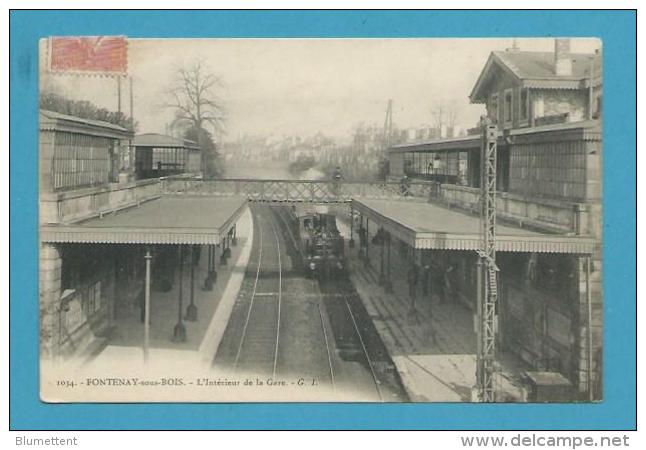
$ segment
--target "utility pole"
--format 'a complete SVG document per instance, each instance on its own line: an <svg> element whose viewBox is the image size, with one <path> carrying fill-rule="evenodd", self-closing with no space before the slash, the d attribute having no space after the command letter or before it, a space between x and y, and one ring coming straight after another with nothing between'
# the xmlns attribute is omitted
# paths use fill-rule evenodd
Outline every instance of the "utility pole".
<svg viewBox="0 0 646 450"><path fill-rule="evenodd" d="M382 153L379 158L379 171L384 177L386 180L388 170L386 165L388 158L388 150L392 144L392 132L393 127L392 118L392 108L393 100L389 99L387 103L386 113L385 118L383 129L383 146Z"/></svg>
<svg viewBox="0 0 646 450"><path fill-rule="evenodd" d="M131 75L129 78L129 103L130 115L132 126L132 131L134 131L134 108L133 103L134 105L133 96L133 79Z"/></svg>
<svg viewBox="0 0 646 450"><path fill-rule="evenodd" d="M482 143L481 150L481 211L482 247L478 254L478 288L477 309L478 315L476 319L478 345L477 350L477 367L476 371L478 400L482 402L495 402L495 348L497 329L497 271L495 247L496 237L496 179L497 141L497 126L484 116L481 120Z"/></svg>
<svg viewBox="0 0 646 450"><path fill-rule="evenodd" d="M117 107L118 113L121 113L122 111L121 90L121 75L117 75Z"/></svg>

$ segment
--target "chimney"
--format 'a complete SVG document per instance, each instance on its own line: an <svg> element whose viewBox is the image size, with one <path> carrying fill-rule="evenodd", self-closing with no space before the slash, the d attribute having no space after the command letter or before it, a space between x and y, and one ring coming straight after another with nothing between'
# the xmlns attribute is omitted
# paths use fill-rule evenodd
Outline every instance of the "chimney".
<svg viewBox="0 0 646 450"><path fill-rule="evenodd" d="M555 70L555 75L560 76L572 76L572 61L570 57L570 39L557 38L555 41L554 64Z"/></svg>

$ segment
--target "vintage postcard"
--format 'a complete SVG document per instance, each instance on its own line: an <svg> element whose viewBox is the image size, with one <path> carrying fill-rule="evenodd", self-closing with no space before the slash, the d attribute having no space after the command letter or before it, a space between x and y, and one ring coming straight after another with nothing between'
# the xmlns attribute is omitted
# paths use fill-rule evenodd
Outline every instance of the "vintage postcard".
<svg viewBox="0 0 646 450"><path fill-rule="evenodd" d="M39 252L40 396L44 402L592 402L603 400L602 197L603 52L601 40L576 38L416 39L132 39L125 36L54 36L40 41L39 146Z"/></svg>

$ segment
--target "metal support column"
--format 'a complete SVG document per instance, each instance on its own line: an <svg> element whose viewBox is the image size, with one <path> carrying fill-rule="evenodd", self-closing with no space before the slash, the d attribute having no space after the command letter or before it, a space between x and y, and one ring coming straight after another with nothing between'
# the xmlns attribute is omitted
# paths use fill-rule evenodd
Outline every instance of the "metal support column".
<svg viewBox="0 0 646 450"><path fill-rule="evenodd" d="M495 380L496 364L495 366L497 323L497 300L498 296L496 254L495 250L496 240L496 210L497 144L497 126L491 123L488 118L483 117L481 121L482 136L481 153L481 206L482 250L477 252L484 265L481 283L481 291L478 298L480 313L479 320L482 331L480 338L480 350L477 355L477 364L482 367L477 384L480 402L492 402L496 401Z"/></svg>
<svg viewBox="0 0 646 450"><path fill-rule="evenodd" d="M354 210L351 206L350 209L350 230L349 249L353 249L355 245L354 236Z"/></svg>
<svg viewBox="0 0 646 450"><path fill-rule="evenodd" d="M591 272L591 259L589 255L585 257L586 273L586 292L587 314L587 350L588 356L587 367L588 377L587 375L588 398L589 402L594 400L594 391L592 381L592 371L593 363L592 365L593 356L592 333L592 302L590 286L591 286L590 280Z"/></svg>
<svg viewBox="0 0 646 450"><path fill-rule="evenodd" d="M387 275L385 284L385 288L386 292L391 293L393 292L393 288L391 276L391 245L392 237L389 231L386 236L387 242L387 265L386 263L387 271Z"/></svg>
<svg viewBox="0 0 646 450"><path fill-rule="evenodd" d="M209 272L209 276L211 280L212 285L215 285L217 283L217 279L216 262L215 264L217 247L214 243L210 247L211 254L212 254L211 258L212 264L211 270Z"/></svg>
<svg viewBox="0 0 646 450"><path fill-rule="evenodd" d="M207 244L206 248L207 252L207 271L206 269L207 274L205 279L204 284L203 290L207 291L211 291L213 288L213 281L211 276L212 272L212 266L213 266L211 246Z"/></svg>
<svg viewBox="0 0 646 450"><path fill-rule="evenodd" d="M144 362L147 362L149 358L150 325L150 309L151 265L152 255L149 247L147 247L145 257L145 279L144 296L145 294L144 303L144 339L143 352Z"/></svg>
<svg viewBox="0 0 646 450"><path fill-rule="evenodd" d="M222 239L221 250L220 261L220 265L224 266L227 265L227 242L226 237Z"/></svg>
<svg viewBox="0 0 646 450"><path fill-rule="evenodd" d="M186 329L184 324L182 320L183 306L183 276L184 254L184 246L180 244L179 249L179 272L178 295L178 323L175 325L173 333L173 342L181 343L186 341Z"/></svg>
<svg viewBox="0 0 646 450"><path fill-rule="evenodd" d="M385 243L385 232L383 228L379 228L380 242L380 268L379 285L384 287L385 281L384 253Z"/></svg>
<svg viewBox="0 0 646 450"><path fill-rule="evenodd" d="M196 305L194 303L194 262L195 246L191 244L190 249L190 303L187 308L186 315L186 321L196 321L197 319L198 313Z"/></svg>
<svg viewBox="0 0 646 450"><path fill-rule="evenodd" d="M483 302L479 299L482 299L483 283L483 263L482 258L478 257L476 264L476 280L477 288L476 315L474 318L474 326L476 334L477 343L476 352L477 357L476 366L476 390L477 398L475 400L480 401L481 394L483 390L484 370L483 358L479 357L482 355L482 339L483 331L482 310Z"/></svg>
<svg viewBox="0 0 646 450"><path fill-rule="evenodd" d="M237 227L235 224L232 229L232 246L237 246Z"/></svg>
<svg viewBox="0 0 646 450"><path fill-rule="evenodd" d="M370 218L366 217L365 240L365 257L364 262L366 267L370 267L369 254L370 235L369 232L369 219Z"/></svg>

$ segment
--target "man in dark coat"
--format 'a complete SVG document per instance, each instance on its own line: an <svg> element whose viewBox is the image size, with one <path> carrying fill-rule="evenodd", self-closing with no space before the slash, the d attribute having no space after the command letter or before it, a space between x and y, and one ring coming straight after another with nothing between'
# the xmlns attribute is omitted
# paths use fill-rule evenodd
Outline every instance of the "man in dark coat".
<svg viewBox="0 0 646 450"><path fill-rule="evenodd" d="M409 269L407 274L409 289L409 295L411 299L411 309L415 309L416 291L418 280L418 270L416 265L412 264Z"/></svg>

